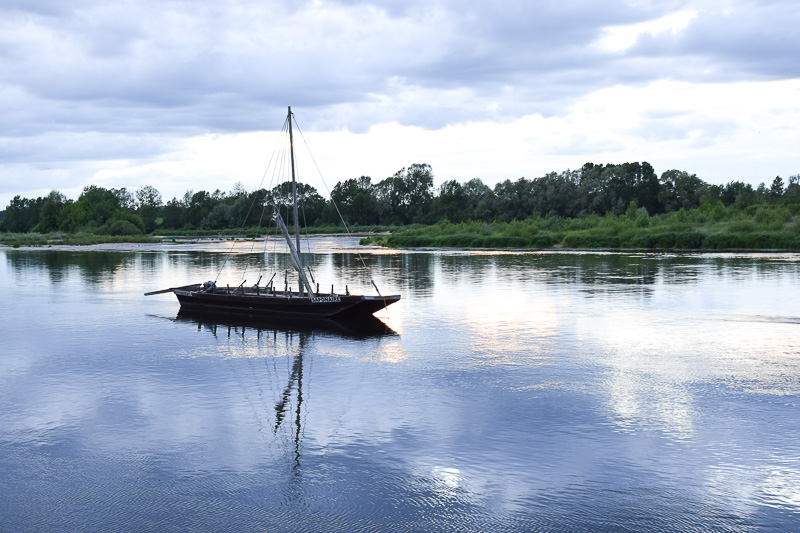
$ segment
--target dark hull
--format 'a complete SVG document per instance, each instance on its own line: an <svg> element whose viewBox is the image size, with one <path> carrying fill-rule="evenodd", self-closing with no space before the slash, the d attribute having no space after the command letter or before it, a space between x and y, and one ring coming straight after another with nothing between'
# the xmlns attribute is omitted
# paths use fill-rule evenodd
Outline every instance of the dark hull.
<svg viewBox="0 0 800 533"><path fill-rule="evenodd" d="M400 299L400 295L384 296L339 295L335 296L323 296L314 298L282 295L260 294L236 291L219 290L214 292L205 292L198 290L186 290L174 289L182 310L201 312L205 314L260 316L284 319L318 319L323 318L346 319L369 317Z"/></svg>
<svg viewBox="0 0 800 533"><path fill-rule="evenodd" d="M215 335L222 330L228 329L228 335L234 330L243 334L245 330L254 330L259 333L270 332L277 332L309 334L322 333L348 338L368 338L373 337L396 336L396 332L375 316L337 319L333 318L318 318L290 319L259 315L252 315L244 313L228 314L222 316L217 312L210 312L194 311L181 308L174 320L189 322L211 330Z"/></svg>

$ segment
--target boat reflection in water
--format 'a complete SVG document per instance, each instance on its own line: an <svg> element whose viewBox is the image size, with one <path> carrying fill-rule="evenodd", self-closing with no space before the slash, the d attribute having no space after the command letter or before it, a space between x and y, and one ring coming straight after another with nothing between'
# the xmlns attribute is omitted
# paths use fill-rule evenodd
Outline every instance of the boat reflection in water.
<svg viewBox="0 0 800 533"><path fill-rule="evenodd" d="M176 316L175 321L192 323L213 331L216 336L218 328L239 328L243 333L246 329L255 330L259 336L265 332L276 333L325 333L345 338L362 339L399 335L376 316L362 317L357 320L340 320L323 318L298 320L294 318L285 320L279 318L243 315L231 315L221 316L215 313L210 314L197 311L187 310L182 308Z"/></svg>
<svg viewBox="0 0 800 533"><path fill-rule="evenodd" d="M300 468L302 431L304 415L304 360L313 353L313 342L320 337L335 338L349 340L377 339L385 337L399 337L397 333L376 317L363 318L353 321L323 319L299 321L295 319L287 321L237 315L221 318L216 314L212 315L187 311L182 309L173 321L196 325L199 330L211 332L215 338L224 337L242 339L255 350L245 357L249 359L268 359L263 347L268 345L273 347L280 346L285 339L286 349L280 349L281 354L291 358L286 383L274 384L274 413L264 413L266 420L260 421L277 435L279 431L290 432L292 443L292 470L296 472Z"/></svg>

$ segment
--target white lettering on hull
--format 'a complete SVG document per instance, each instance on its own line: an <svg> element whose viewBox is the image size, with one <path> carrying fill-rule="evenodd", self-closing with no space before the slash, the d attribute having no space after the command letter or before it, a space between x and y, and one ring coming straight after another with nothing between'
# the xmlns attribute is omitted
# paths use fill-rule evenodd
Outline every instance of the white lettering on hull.
<svg viewBox="0 0 800 533"><path fill-rule="evenodd" d="M341 302L341 297L333 295L335 296L321 296L311 297L311 303L337 303Z"/></svg>

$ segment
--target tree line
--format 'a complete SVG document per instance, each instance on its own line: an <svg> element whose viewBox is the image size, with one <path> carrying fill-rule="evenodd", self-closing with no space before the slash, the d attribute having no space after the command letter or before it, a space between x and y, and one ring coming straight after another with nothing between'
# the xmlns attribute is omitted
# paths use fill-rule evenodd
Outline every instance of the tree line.
<svg viewBox="0 0 800 533"><path fill-rule="evenodd" d="M552 173L533 179L506 180L490 187L477 177L463 183L448 179L436 190L432 168L426 164L414 164L376 183L368 175L341 181L331 191L331 200L325 200L313 186L298 182L297 188L302 224L316 227L340 225L339 212L348 224L363 226L382 225L434 224L444 220L455 223L468 221L507 222L535 217L584 218L593 215L624 214L632 202L651 215L694 209L704 204L730 206L742 209L755 205L785 202L800 203L800 175L790 176L787 182L777 176L768 187L764 182L756 187L740 181L732 181L725 185L712 185L692 174L678 170L669 170L658 176L649 162L600 165L588 162L579 169ZM163 202L160 192L150 184L131 192L127 188L109 189L91 185L85 187L76 201L55 190L44 197L30 199L16 196L1 214L0 231L17 233L80 232L114 235L133 235L163 230L225 230L268 225L273 200L288 211L291 200L291 183L285 182L269 190L248 191L239 183L229 192L187 191L182 197Z"/></svg>

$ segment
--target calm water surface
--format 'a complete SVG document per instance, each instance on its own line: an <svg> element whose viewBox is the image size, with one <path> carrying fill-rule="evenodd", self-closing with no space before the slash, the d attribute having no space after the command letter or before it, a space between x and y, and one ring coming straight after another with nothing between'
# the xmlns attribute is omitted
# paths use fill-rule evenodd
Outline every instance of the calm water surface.
<svg viewBox="0 0 800 533"><path fill-rule="evenodd" d="M178 303L171 294L143 298L143 292L212 279L224 265L220 283L255 282L263 252L252 245L220 243L101 250L73 249L0 250L0 276L5 282L0 311L0 531L224 531L535 531L725 531L800 530L800 254L519 253L361 250L383 294L401 293L403 300L389 309L388 328L369 332L216 322L178 315ZM356 270L355 241L338 238L313 239L308 259L323 290L336 278L336 290L368 290L370 275ZM286 255L267 253L269 267L286 268Z"/></svg>

